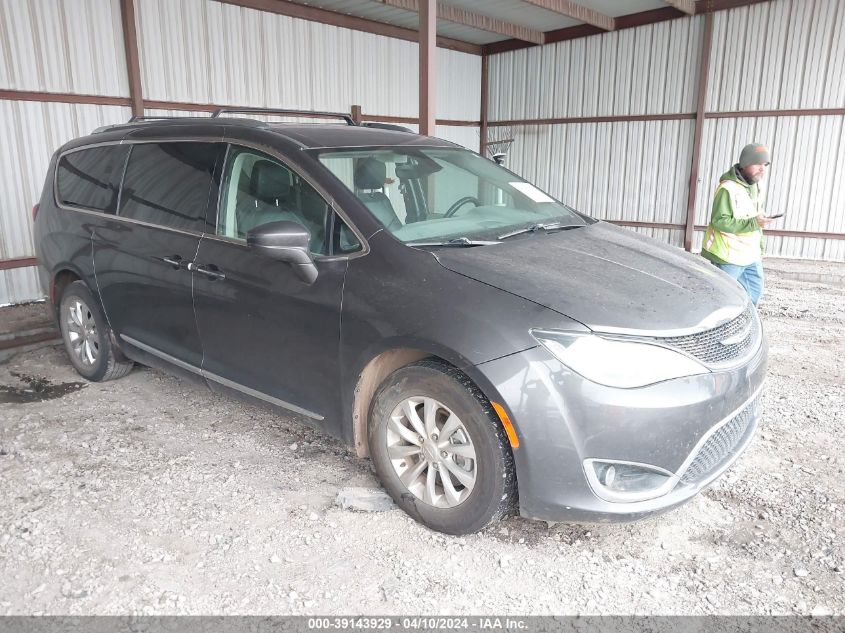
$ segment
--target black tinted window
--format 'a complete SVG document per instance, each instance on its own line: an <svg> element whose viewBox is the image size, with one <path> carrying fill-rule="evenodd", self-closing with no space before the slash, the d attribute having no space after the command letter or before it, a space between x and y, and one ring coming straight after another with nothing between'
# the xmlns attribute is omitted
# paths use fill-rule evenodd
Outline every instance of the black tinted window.
<svg viewBox="0 0 845 633"><path fill-rule="evenodd" d="M60 158L57 170L58 200L64 204L99 210L110 213L115 211L119 184L129 147L116 145L93 148L69 153Z"/></svg>
<svg viewBox="0 0 845 633"><path fill-rule="evenodd" d="M158 144L154 143L133 145L122 190L119 215L164 226L186 230L206 231L206 210L216 162L222 145L213 143L174 142Z"/></svg>

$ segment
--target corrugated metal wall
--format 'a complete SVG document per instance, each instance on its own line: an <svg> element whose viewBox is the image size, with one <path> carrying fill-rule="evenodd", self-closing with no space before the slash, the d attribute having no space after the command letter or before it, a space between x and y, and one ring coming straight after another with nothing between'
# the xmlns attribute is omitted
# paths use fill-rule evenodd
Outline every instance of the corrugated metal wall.
<svg viewBox="0 0 845 633"><path fill-rule="evenodd" d="M845 108L845 3L840 0L778 0L715 14L706 107L708 112ZM772 154L772 165L766 181L769 213L786 212L786 216L774 224L773 229L845 233L845 116L820 116L793 116L706 119L702 141L700 182L696 203L696 224L707 224L714 190L720 176L738 157L739 150L750 141L768 144ZM771 236L767 238L766 254L777 256L845 261L845 240ZM695 250L700 248L702 233L696 233Z"/></svg>
<svg viewBox="0 0 845 633"><path fill-rule="evenodd" d="M99 126L126 121L130 114L129 108L109 106L0 100L0 136L4 141L0 146L0 173L5 174L0 192L0 260L33 256L32 239L31 208L39 200L44 184L45 173L54 149L73 138L87 133ZM0 305L36 299L41 296L34 267L0 271Z"/></svg>
<svg viewBox="0 0 845 633"><path fill-rule="evenodd" d="M144 98L158 101L287 107L305 109L348 111L353 104L361 105L364 113L394 116L417 116L419 88L417 43L380 36L206 0L136 0ZM481 57L438 48L438 118L470 120L479 119Z"/></svg>
<svg viewBox="0 0 845 633"><path fill-rule="evenodd" d="M415 43L324 25L205 0L135 0L144 98L149 100L349 111L353 104L362 105L365 114L416 117L418 105L418 57ZM118 97L129 96L119 0L0 0L0 89ZM33 256L31 208L40 196L49 159L56 147L99 126L128 120L131 111L125 107L0 100L0 173L5 174L0 191L0 260ZM438 119L475 120L479 119L481 57L439 48ZM34 267L0 271L0 305L36 299L41 295ZM479 141L478 127L438 126L437 135L477 150ZM197 116L191 111L147 110L147 114Z"/></svg>
<svg viewBox="0 0 845 633"><path fill-rule="evenodd" d="M0 89L114 96L129 96L119 2L115 0L5 0L0 3Z"/></svg>
<svg viewBox="0 0 845 633"><path fill-rule="evenodd" d="M704 18L699 16L497 55L490 58L489 120L507 120L695 113L697 96L698 62ZM509 166L568 203L598 218L678 224L685 223L694 128L694 120L514 126ZM841 0L775 0L715 14L705 111L709 112L835 108L845 108L845 3ZM695 220L699 226L707 223L717 178L737 160L740 148L751 141L769 144L774 160L767 181L770 211L788 213L773 229L845 233L845 116L800 116L710 118L704 121ZM769 255L845 261L845 240L769 236L766 250ZM683 230L637 228L681 247ZM490 127L490 138L504 136L502 128ZM696 231L693 249L699 251L702 233Z"/></svg>
<svg viewBox="0 0 845 633"><path fill-rule="evenodd" d="M118 0L17 0L0 2L0 89L110 96L128 96L128 85ZM40 197L49 160L56 147L101 125L125 121L131 114L127 107L0 100L0 173L4 174L0 194L0 260L33 256L31 209ZM41 295L35 267L0 271L0 305L38 299Z"/></svg>
<svg viewBox="0 0 845 633"><path fill-rule="evenodd" d="M571 206L597 217L606 219L678 224L684 222L687 193L688 166L691 160L694 121L654 121L526 126L519 128L507 162L507 166ZM682 245L683 231L671 231L669 242ZM664 235L664 230L648 228L645 233Z"/></svg>
<svg viewBox="0 0 845 633"><path fill-rule="evenodd" d="M676 20L492 56L489 62L489 119L499 120L677 113L694 111L699 44L702 31L703 17Z"/></svg>
<svg viewBox="0 0 845 633"><path fill-rule="evenodd" d="M700 182L696 204L696 223L702 225L708 223L713 194L720 175L737 159L737 150L750 141L765 142L771 147L773 165L765 182L769 213L787 213L773 227L786 230L845 233L845 144L842 140L845 133L845 118L837 116L786 117L735 118L706 120L703 133ZM798 237L771 237L767 238L767 254L778 256L843 261L845 257L845 240L827 240ZM698 233L695 248L699 249L703 234Z"/></svg>
<svg viewBox="0 0 845 633"><path fill-rule="evenodd" d="M490 57L490 120L506 120L691 113L695 109L698 54L703 26L703 17L682 19ZM574 207L602 219L679 224L685 221L694 126L693 119L641 122L583 123L548 125L515 125L512 131L514 139L507 166ZM637 231L682 246L684 231L638 227ZM490 136L500 138L508 134L501 128L491 128Z"/></svg>

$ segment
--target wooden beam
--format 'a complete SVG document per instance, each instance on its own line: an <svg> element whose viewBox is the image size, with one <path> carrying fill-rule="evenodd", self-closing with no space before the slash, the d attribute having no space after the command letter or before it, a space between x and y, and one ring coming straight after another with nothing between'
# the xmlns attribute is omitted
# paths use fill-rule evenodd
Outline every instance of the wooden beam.
<svg viewBox="0 0 845 633"><path fill-rule="evenodd" d="M610 16L568 0L522 0L525 2L580 21L606 31L611 31L615 29L615 21L614 17Z"/></svg>
<svg viewBox="0 0 845 633"><path fill-rule="evenodd" d="M371 114L366 114L362 113L362 121L367 121L403 124L403 123L414 124L418 124L420 120L416 117L411 117ZM443 119L436 119L435 125L459 127L479 127L480 121Z"/></svg>
<svg viewBox="0 0 845 633"><path fill-rule="evenodd" d="M615 115L603 116L570 117L535 119L489 121L487 125L491 127L514 126L543 125L552 125L594 123L644 122L651 121L688 120L697 118L695 113L676 113L674 114Z"/></svg>
<svg viewBox="0 0 845 633"><path fill-rule="evenodd" d="M705 19L703 41L700 49L696 119L692 152L692 163L689 175L687 213L685 226L684 247L689 253L692 249L699 167L705 114L707 85L711 50L714 18L712 13L707 13Z"/></svg>
<svg viewBox="0 0 845 633"><path fill-rule="evenodd" d="M764 229L765 235L777 237L795 237L813 239L822 239L845 240L845 233L785 230L775 229ZM604 219L603 221L619 226L647 228L654 228L681 231L686 229L684 224L659 223L653 222ZM707 225L694 225L694 232L703 232L707 230Z"/></svg>
<svg viewBox="0 0 845 633"><path fill-rule="evenodd" d="M0 90L0 100L64 103L119 106L131 107L132 103L130 99L125 97L116 97L93 95L61 93L23 91L9 90Z"/></svg>
<svg viewBox="0 0 845 633"><path fill-rule="evenodd" d="M704 118L711 119L729 118L768 117L807 116L841 116L845 115L845 108L824 108L820 109L802 109L768 110L729 111L721 112L707 112Z"/></svg>
<svg viewBox="0 0 845 633"><path fill-rule="evenodd" d="M541 45L544 41L543 33L540 31L450 5L445 5L437 2L436 18L505 36L512 38ZM385 5L414 12L419 12L420 3L425 0L377 0Z"/></svg>
<svg viewBox="0 0 845 633"><path fill-rule="evenodd" d="M663 0L663 1L681 11L689 15L695 15L696 9L695 0Z"/></svg>
<svg viewBox="0 0 845 633"><path fill-rule="evenodd" d="M36 257L22 257L24 258L4 259L0 259L0 270L9 270L13 269L37 266L38 263Z"/></svg>
<svg viewBox="0 0 845 633"><path fill-rule="evenodd" d="M436 0L419 0L419 8L419 96L419 134L429 136L434 136L435 132L437 69L436 60L436 47L435 43L436 33L437 5Z"/></svg>
<svg viewBox="0 0 845 633"><path fill-rule="evenodd" d="M134 0L121 0L121 10L122 26L131 106L133 115L140 116L144 114L143 107L143 98L136 25L134 4Z"/></svg>
<svg viewBox="0 0 845 633"><path fill-rule="evenodd" d="M407 41L417 42L419 38L418 31L372 20L284 0L215 0L219 2L320 23L390 37ZM482 46L458 40L437 36L437 47L473 54L480 55L482 50Z"/></svg>

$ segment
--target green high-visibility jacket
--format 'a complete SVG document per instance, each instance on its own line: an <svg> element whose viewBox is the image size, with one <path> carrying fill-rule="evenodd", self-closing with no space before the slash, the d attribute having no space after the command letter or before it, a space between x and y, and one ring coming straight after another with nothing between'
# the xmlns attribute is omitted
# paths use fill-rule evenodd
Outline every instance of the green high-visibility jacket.
<svg viewBox="0 0 845 633"><path fill-rule="evenodd" d="M761 261L763 250L763 233L756 219L757 215L763 212L765 200L764 193L757 184L749 184L738 175L739 165L734 165L729 171L722 175L715 193L710 222L706 231L702 247L702 255L711 261L722 264L748 265Z"/></svg>

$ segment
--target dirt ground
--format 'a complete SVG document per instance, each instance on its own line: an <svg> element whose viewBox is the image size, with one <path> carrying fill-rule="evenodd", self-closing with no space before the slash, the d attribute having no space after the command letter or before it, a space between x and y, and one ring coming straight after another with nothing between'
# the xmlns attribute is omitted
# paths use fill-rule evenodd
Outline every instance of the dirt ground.
<svg viewBox="0 0 845 633"><path fill-rule="evenodd" d="M339 443L286 418L215 395L195 385L140 366L123 380L88 385L73 372L60 346L21 353L0 366L0 614L845 614L845 383L842 357L845 350L845 286L836 284L843 270L822 266L829 284L789 280L789 266L770 266L767 293L760 307L771 348L763 425L747 452L725 477L687 505L668 514L632 524L579 526L509 519L470 537L448 537L426 530L396 509L378 513L347 511L334 505L338 490L345 486L379 487L369 465Z"/></svg>

